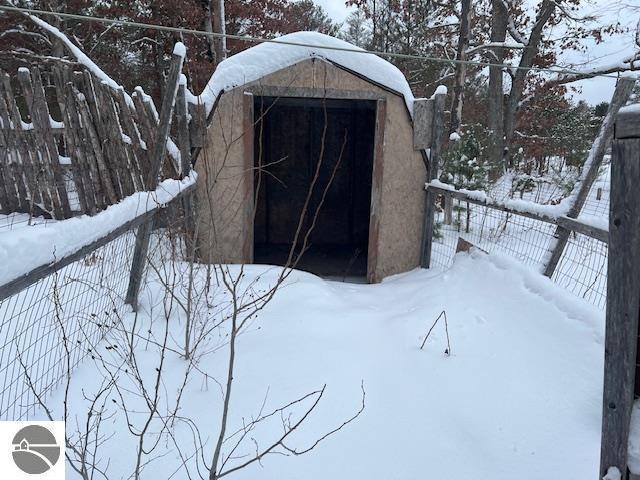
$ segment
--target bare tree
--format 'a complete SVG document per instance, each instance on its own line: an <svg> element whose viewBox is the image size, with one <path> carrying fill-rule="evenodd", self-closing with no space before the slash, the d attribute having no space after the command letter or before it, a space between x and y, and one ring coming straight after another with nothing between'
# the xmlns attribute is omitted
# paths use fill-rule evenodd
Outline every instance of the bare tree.
<svg viewBox="0 0 640 480"><path fill-rule="evenodd" d="M459 61L456 65L453 93L453 105L451 111L450 133L457 132L461 126L463 105L464 101L464 89L466 78L467 66L465 62L470 39L471 24L473 13L473 9L471 0L461 0L460 25L460 30L455 59Z"/></svg>
<svg viewBox="0 0 640 480"><path fill-rule="evenodd" d="M506 38L508 19L508 12L504 0L492 0L492 11L491 42L496 46L489 50L491 63L495 65L489 67L488 125L490 138L489 151L489 158L494 162L502 158L504 150L504 98L503 69L500 65L504 64L505 56L505 48L500 44L504 44ZM498 175L500 170L494 168L491 173L494 177Z"/></svg>

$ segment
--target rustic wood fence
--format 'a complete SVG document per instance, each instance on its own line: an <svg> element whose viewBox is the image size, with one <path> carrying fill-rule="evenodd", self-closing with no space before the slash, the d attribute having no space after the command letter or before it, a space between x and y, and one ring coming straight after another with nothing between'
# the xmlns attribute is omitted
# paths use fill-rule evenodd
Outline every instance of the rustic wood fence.
<svg viewBox="0 0 640 480"><path fill-rule="evenodd" d="M184 188L169 200L167 205L143 202L142 212L51 262L42 264L0 285L0 418L8 420L28 419L38 410L40 403L68 375L64 368L73 368L88 355L113 324L115 318L126 313L125 304L137 307L154 219L162 216L165 223L182 233L195 185L193 176L180 183ZM183 57L174 52L159 115L148 97L138 90L131 106L121 90L111 90L104 84L86 90L97 96L91 114L91 103L74 81L60 82L66 90L65 104L60 106L67 124L63 128L50 119L38 69L18 72L23 84L34 86L39 98L31 105L40 105L30 118L35 124L33 128L23 125L13 96L9 107L14 111L8 122L3 119L3 138L15 143L3 144L13 164L2 163L4 178L4 201L25 200L28 209L35 200L32 194L52 207L51 214L63 216L73 211L68 196L70 190L65 183L56 183L54 172L63 178L66 173L84 188L81 198L95 202L81 204L90 214L137 190L157 190L161 170L174 175L190 173L191 149L189 130L198 133L198 127L190 126L185 86L180 80ZM167 146L172 123L179 135L181 155L174 155ZM82 87L95 80L87 72L81 72ZM71 162L59 162L60 151L71 154ZM21 193L17 180L26 178L29 173L32 184L23 183ZM174 160L168 167L163 160L168 150ZM4 101L13 90L5 86L2 93ZM6 195L6 185L16 187L11 196ZM56 138L55 127L62 131L64 138ZM38 179L35 164L44 178ZM113 197L105 190L111 186ZM68 172L63 168L70 163Z"/></svg>
<svg viewBox="0 0 640 480"><path fill-rule="evenodd" d="M148 175L152 165L151 148L155 141L160 120L153 100L140 87L130 96L121 88L116 88L86 70L75 70L67 64L60 63L44 70L37 67L19 69L15 76L0 71L0 213L20 212L63 220L79 214L93 214L137 191L153 188ZM195 137L200 138L204 127L204 108L200 105L187 105L185 86L180 84L171 124L175 141L169 136L162 150L170 161L162 163L161 177L177 178L187 173L191 164L192 136L195 129L200 129Z"/></svg>

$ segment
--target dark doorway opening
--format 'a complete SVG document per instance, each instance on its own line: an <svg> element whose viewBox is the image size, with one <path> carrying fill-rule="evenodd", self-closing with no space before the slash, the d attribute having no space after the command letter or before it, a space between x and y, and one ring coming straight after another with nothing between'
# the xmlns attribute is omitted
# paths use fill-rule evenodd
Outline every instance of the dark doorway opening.
<svg viewBox="0 0 640 480"><path fill-rule="evenodd" d="M305 235L310 231L315 216L315 225L310 233L307 248L296 268L323 276L344 278L366 276L367 272L372 175L374 154L376 101L361 100L256 97L254 107L256 123L254 141L255 185L257 205L254 226L254 262L278 265L286 264L308 193L317 170L317 177L296 245L294 258L300 253Z"/></svg>

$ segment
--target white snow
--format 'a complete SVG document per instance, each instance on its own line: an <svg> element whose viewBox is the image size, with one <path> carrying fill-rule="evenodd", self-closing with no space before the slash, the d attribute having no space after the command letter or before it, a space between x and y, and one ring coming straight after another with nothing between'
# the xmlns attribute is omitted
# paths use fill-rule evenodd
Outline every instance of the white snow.
<svg viewBox="0 0 640 480"><path fill-rule="evenodd" d="M297 271L239 339L229 431L234 432L263 409L267 412L325 384L328 389L317 410L291 441L293 447L306 445L353 414L360 406L362 382L367 393L362 416L303 457L272 455L233 476L239 480L400 479L510 480L524 476L529 480L556 478L582 480L597 471L600 445L603 355L603 314L509 259L476 253L459 255L449 272L418 270L389 279L378 286L328 282ZM210 461L221 409L221 387L215 383L224 379L228 349L225 332L211 336L183 394L179 416L193 420L204 443L204 460ZM104 466L110 457L109 478L128 478L133 467L137 438L131 435L116 392L107 399L101 431L106 441L97 452ZM164 331L162 284L154 275L142 295L142 309L136 320L140 334L138 364L151 389L160 354L156 346ZM91 394L100 388L104 366L99 360L88 360L72 375L69 406L71 418L85 419ZM144 470L144 479L167 478L182 465L172 439L164 434ZM162 388L160 413L172 409L188 363L172 352L168 357ZM117 371L136 432L144 424L146 404L138 395L124 365ZM177 421L170 431L182 449L190 472L196 471L194 432L185 421ZM250 265L244 267L247 292L260 291L276 279L279 268ZM282 434L282 420L279 416L249 434L260 447ZM120 345L130 337L113 333L96 349L111 366L123 365L109 345ZM418 349L428 329L442 309L447 312L452 354L447 357L444 325L437 325L423 350ZM185 318L174 310L169 321L170 348L179 350ZM223 289L214 287L210 297L216 306L209 310L212 320L219 317L225 301ZM248 439L230 462L231 467L254 455L254 442ZM57 390L48 402L57 417L62 413L63 388ZM195 281L201 287L206 269L197 267ZM178 271L186 272L187 265L177 263ZM172 478L187 478L183 469ZM160 429L159 421L152 422L152 431ZM227 455L234 440L224 444ZM297 419L301 408L290 412ZM124 321L132 326L133 314ZM235 275L240 267L230 266Z"/></svg>
<svg viewBox="0 0 640 480"><path fill-rule="evenodd" d="M500 47L508 49L522 49L526 48L526 45L517 41L512 42L508 41L502 42L487 42L487 43L475 46L466 50L466 54L469 55L476 52L484 50L489 49Z"/></svg>
<svg viewBox="0 0 640 480"><path fill-rule="evenodd" d="M578 218L580 222L592 227L601 229L607 231L609 230L609 220L608 216L602 216L582 215Z"/></svg>
<svg viewBox="0 0 640 480"><path fill-rule="evenodd" d="M450 185L437 180L433 180L428 184L438 188L450 191L455 191L462 193L475 200L494 205L507 207L518 212L536 214L551 219L555 219L565 214L565 206L561 204L555 205L547 205L520 199L507 199L500 201L491 198L487 192L483 191L463 189L456 189ZM597 222L593 220L594 225ZM597 225L601 225L599 222Z"/></svg>
<svg viewBox="0 0 640 480"><path fill-rule="evenodd" d="M640 400L636 399L633 405L630 424L630 428L628 444L628 468L633 474L640 475Z"/></svg>
<svg viewBox="0 0 640 480"><path fill-rule="evenodd" d="M120 202L93 216L85 215L47 224L26 225L16 226L0 235L0 284L4 284L40 266L49 264L104 236L114 229L147 211L167 203L181 191L195 183L197 175L193 170L184 180L164 180L154 192L138 192L126 198Z"/></svg>
<svg viewBox="0 0 640 480"><path fill-rule="evenodd" d="M636 103L629 105L625 106L620 109L619 113L640 113L640 103Z"/></svg>
<svg viewBox="0 0 640 480"><path fill-rule="evenodd" d="M234 88L257 80L262 77L310 58L318 58L323 59L355 72L404 96L407 107L412 112L414 98L409 85L401 71L389 62L375 55L367 53L362 49L342 40L316 32L298 32L282 36L270 42L266 42L229 57L219 64L199 98L206 108L208 115L220 94Z"/></svg>
<svg viewBox="0 0 640 480"><path fill-rule="evenodd" d="M174 45L173 54L184 58L185 58L186 54L186 47L182 42L178 42Z"/></svg>
<svg viewBox="0 0 640 480"><path fill-rule="evenodd" d="M620 471L617 467L609 467L607 471L607 472L603 478L603 480L622 480L622 475Z"/></svg>
<svg viewBox="0 0 640 480"><path fill-rule="evenodd" d="M559 78L585 75L595 75L605 73L611 73L620 72L621 77L634 78L638 78L637 63L640 58L640 51L636 51L632 54L611 62L594 65L595 62L589 62L590 67L582 69L572 69L570 73L566 73L566 71L558 70Z"/></svg>
<svg viewBox="0 0 640 480"><path fill-rule="evenodd" d="M458 141L461 139L461 135L457 132L452 132L449 137L449 140L452 141Z"/></svg>
<svg viewBox="0 0 640 480"><path fill-rule="evenodd" d="M439 85L434 92L432 98L436 96L437 95L446 95L448 91L446 86L444 85Z"/></svg>

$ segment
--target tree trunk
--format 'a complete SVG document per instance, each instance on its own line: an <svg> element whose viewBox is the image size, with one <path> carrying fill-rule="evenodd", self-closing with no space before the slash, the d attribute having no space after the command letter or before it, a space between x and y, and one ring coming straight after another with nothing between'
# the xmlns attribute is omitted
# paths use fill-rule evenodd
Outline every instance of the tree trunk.
<svg viewBox="0 0 640 480"><path fill-rule="evenodd" d="M526 48L524 48L519 64L519 69L515 72L505 108L504 115L504 161L507 166L510 157L509 150L513 138L515 127L515 122L525 84L526 77L529 71L528 68L532 66L534 61L538 54L544 28L555 10L556 6L556 2L552 0L545 0L542 4L529 38Z"/></svg>
<svg viewBox="0 0 640 480"><path fill-rule="evenodd" d="M451 119L449 133L457 132L460 127L462 120L462 114L464 97L464 87L466 76L466 64L462 63L458 63L456 67L454 87L454 94L453 105L451 111ZM466 51L469 45L469 39L471 19L473 11L471 0L462 0L461 7L461 21L459 38L456 59L460 61L466 60Z"/></svg>
<svg viewBox="0 0 640 480"><path fill-rule="evenodd" d="M211 9L213 13L213 31L222 35L226 35L225 16L225 11L224 0L211 0ZM227 54L226 37L222 36L214 38L214 44L216 59L216 65L227 58Z"/></svg>
<svg viewBox="0 0 640 480"><path fill-rule="evenodd" d="M226 33L225 18L224 0L202 0L201 4L204 15L204 30L209 33L216 33L224 35ZM207 54L211 63L215 66L225 59L227 55L226 40L225 36L207 36L208 49Z"/></svg>
<svg viewBox="0 0 640 480"><path fill-rule="evenodd" d="M489 177L494 180L498 178L502 170L501 160L503 156L504 146L504 110L503 87L503 74L502 67L492 65L489 69L489 91L488 120L490 144L488 149L489 155L488 161L492 163ZM508 13L502 0L492 0L492 19L491 42L505 42L508 23ZM505 50L501 47L494 47L490 51L490 60L492 64L504 64Z"/></svg>

